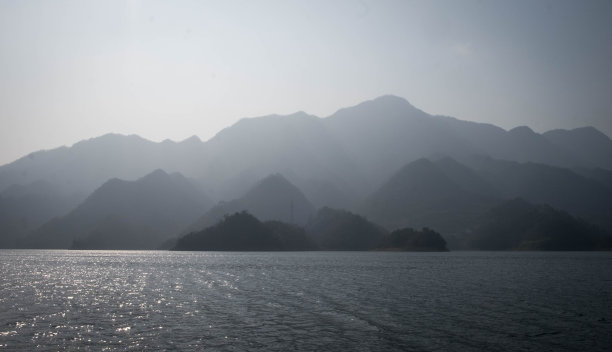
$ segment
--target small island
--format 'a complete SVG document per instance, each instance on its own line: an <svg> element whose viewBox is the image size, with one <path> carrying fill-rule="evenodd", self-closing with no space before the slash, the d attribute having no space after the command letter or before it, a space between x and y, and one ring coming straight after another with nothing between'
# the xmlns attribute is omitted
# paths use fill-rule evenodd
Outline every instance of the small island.
<svg viewBox="0 0 612 352"><path fill-rule="evenodd" d="M198 232L192 232L178 239L173 249L187 251L304 251L317 249L316 245L306 234L304 230L297 226L276 221L262 222L245 210L225 217L215 225Z"/></svg>
<svg viewBox="0 0 612 352"><path fill-rule="evenodd" d="M357 215L324 207L306 229L299 226L278 221L261 221L246 211L242 211L226 216L215 225L202 230L190 233L177 239L172 249L183 251L296 251L329 250L347 251L356 250L367 251L371 250L398 251L448 251L445 240L435 231L425 228L419 231L408 228L395 231L389 234L382 228Z"/></svg>
<svg viewBox="0 0 612 352"><path fill-rule="evenodd" d="M379 248L380 250L399 251L414 251L431 252L448 251L446 242L440 234L426 227L420 231L410 228L399 229L392 232L383 239Z"/></svg>

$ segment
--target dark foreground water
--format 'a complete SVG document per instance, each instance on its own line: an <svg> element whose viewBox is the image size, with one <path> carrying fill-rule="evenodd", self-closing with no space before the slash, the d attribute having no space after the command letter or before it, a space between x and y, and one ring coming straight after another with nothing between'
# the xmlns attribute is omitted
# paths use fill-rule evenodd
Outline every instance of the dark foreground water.
<svg viewBox="0 0 612 352"><path fill-rule="evenodd" d="M612 253L513 253L473 252L427 253L319 252L309 253L233 253L74 251L7 251L0 251L0 350L163 350L360 351L518 351L610 351L612 344Z"/></svg>

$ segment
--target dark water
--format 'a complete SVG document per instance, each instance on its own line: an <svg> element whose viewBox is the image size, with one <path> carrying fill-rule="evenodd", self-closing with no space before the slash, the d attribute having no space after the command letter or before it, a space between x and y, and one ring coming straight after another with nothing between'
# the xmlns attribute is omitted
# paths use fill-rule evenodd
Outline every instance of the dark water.
<svg viewBox="0 0 612 352"><path fill-rule="evenodd" d="M321 252L313 253L221 253L78 251L0 251L0 349L11 350L169 350L183 350L342 351L522 351L610 351L612 344L612 253L496 253L486 252L422 253Z"/></svg>

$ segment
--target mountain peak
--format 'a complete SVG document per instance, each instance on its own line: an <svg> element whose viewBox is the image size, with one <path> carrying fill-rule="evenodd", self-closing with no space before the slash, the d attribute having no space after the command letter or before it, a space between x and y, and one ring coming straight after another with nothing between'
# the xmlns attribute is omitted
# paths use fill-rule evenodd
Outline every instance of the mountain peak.
<svg viewBox="0 0 612 352"><path fill-rule="evenodd" d="M542 134L548 141L564 149L569 151L592 165L609 169L612 169L612 140L604 133L593 127L583 127L570 130L560 129L552 130Z"/></svg>
<svg viewBox="0 0 612 352"><path fill-rule="evenodd" d="M273 173L266 177L261 180L258 184L259 185L275 183L275 184L279 184L279 183L287 185L292 185L282 174L278 173Z"/></svg>
<svg viewBox="0 0 612 352"><path fill-rule="evenodd" d="M509 133L526 136L535 134L535 133L530 127L526 126L519 126L510 130Z"/></svg>
<svg viewBox="0 0 612 352"><path fill-rule="evenodd" d="M404 109L408 108L417 109L405 99L401 97L393 95L383 95L374 99L362 102L356 106L369 106L384 107L387 109L395 108Z"/></svg>
<svg viewBox="0 0 612 352"><path fill-rule="evenodd" d="M127 135L120 134L116 133L109 133L99 136L80 141L72 145L73 148L78 149L105 148L110 146L115 148L120 147L124 148L129 146L130 147L138 145L151 144L155 144L155 143L139 136L135 134Z"/></svg>
<svg viewBox="0 0 612 352"><path fill-rule="evenodd" d="M568 130L566 129L556 129L548 131L543 134L546 136L551 136L553 137L563 135L572 135L577 137L590 138L595 138L605 140L611 140L608 136L596 128L592 126L584 126L586 127L581 127Z"/></svg>
<svg viewBox="0 0 612 352"><path fill-rule="evenodd" d="M257 183L245 196L246 198L255 197L265 196L267 194L276 194L299 195L300 198L304 197L301 191L281 174L279 173L274 173L264 178Z"/></svg>
<svg viewBox="0 0 612 352"><path fill-rule="evenodd" d="M190 137L180 142L180 143L189 144L197 144L202 143L201 139L198 136L194 135Z"/></svg>
<svg viewBox="0 0 612 352"><path fill-rule="evenodd" d="M373 100L370 101L381 103L389 103L410 104L406 99L401 97L389 94L386 94L373 99Z"/></svg>
<svg viewBox="0 0 612 352"><path fill-rule="evenodd" d="M163 170L159 168L146 175L138 180L136 181L155 181L167 179L169 176L169 174Z"/></svg>
<svg viewBox="0 0 612 352"><path fill-rule="evenodd" d="M262 219L268 219L279 220L292 223L305 223L309 217L314 211L314 207L304 195L300 189L294 185L279 173L275 173L268 176L260 181L239 200L241 204L255 215Z"/></svg>
<svg viewBox="0 0 612 352"><path fill-rule="evenodd" d="M393 193L400 194L408 190L414 189L420 193L425 192L428 190L437 192L442 191L442 185L449 189L454 189L455 185L451 182L433 162L425 158L421 158L407 164L400 169L390 178L388 182L384 184L378 192L393 194Z"/></svg>
<svg viewBox="0 0 612 352"><path fill-rule="evenodd" d="M153 171L145 177L152 176L162 176L160 175L166 176L168 175L163 169L159 168Z"/></svg>
<svg viewBox="0 0 612 352"><path fill-rule="evenodd" d="M355 114L369 116L399 115L403 115L407 113L423 112L412 105L405 99L394 95L393 95L384 95L374 99L366 101L354 106L345 108L339 110L330 117L334 117L347 115L350 116Z"/></svg>

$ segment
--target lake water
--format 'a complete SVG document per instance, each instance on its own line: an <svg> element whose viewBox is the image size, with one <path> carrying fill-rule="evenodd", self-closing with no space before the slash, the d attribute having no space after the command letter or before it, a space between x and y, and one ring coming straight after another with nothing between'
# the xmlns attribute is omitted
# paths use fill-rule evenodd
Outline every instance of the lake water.
<svg viewBox="0 0 612 352"><path fill-rule="evenodd" d="M35 251L1 250L0 255L0 349L13 350L128 350L333 351L608 351L612 345L612 253L472 252L426 253L324 252L241 253L138 251Z"/></svg>

